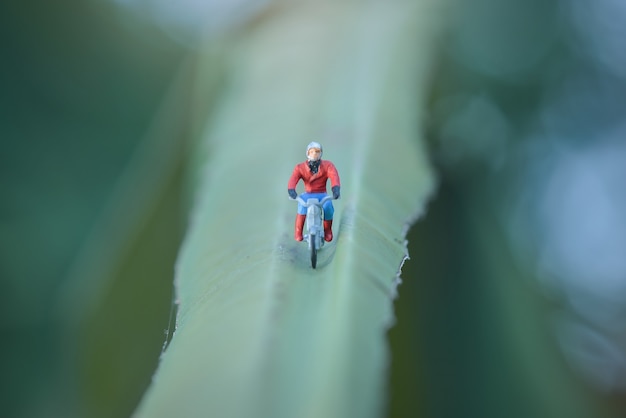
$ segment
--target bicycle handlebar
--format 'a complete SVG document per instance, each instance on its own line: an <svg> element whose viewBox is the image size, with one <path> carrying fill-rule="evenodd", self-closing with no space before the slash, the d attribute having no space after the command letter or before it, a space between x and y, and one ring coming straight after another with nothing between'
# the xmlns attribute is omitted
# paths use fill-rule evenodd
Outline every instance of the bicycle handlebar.
<svg viewBox="0 0 626 418"><path fill-rule="evenodd" d="M289 199L295 201L299 202L302 206L307 207L317 204L318 206L322 206L325 203L330 200L334 200L333 196L330 195L326 196L320 201L314 198L309 199L309 200L313 200L315 202L308 203L308 201L304 201L299 195L295 199L290 197Z"/></svg>

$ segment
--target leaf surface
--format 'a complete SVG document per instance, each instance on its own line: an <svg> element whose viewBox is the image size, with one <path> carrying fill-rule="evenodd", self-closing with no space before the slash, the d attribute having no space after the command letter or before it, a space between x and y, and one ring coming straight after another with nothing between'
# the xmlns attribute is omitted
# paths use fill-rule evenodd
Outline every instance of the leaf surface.
<svg viewBox="0 0 626 418"><path fill-rule="evenodd" d="M194 215L177 263L176 290L179 304L176 331L135 417L205 416L218 417L380 417L386 397L386 370L389 359L385 333L393 321L393 299L399 270L406 257L405 235L408 227L424 209L435 183L420 134L431 50L439 23L439 11L424 1L418 6L409 2L327 4L322 2L276 7L229 46L229 72L224 95L197 143ZM323 158L335 162L342 180L342 198L335 202L334 240L319 253L317 270L311 269L306 244L292 240L296 204L287 198L287 181L295 164L304 160L305 144L314 139L325 145Z"/></svg>

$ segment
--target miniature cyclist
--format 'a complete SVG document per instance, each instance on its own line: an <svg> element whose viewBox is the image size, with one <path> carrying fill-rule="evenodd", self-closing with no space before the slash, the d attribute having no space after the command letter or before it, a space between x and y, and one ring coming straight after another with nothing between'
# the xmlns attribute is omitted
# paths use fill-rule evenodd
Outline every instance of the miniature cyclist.
<svg viewBox="0 0 626 418"><path fill-rule="evenodd" d="M306 152L307 160L296 165L290 178L288 184L288 192L290 197L294 199L297 197L296 186L300 179L302 179L305 187L305 192L301 196L305 201L309 198L316 198L320 200L327 195L326 185L329 178L331 182L331 188L334 200L340 198L340 181L338 173L333 163L329 161L321 159L323 151L321 144L314 142L308 144ZM332 224L334 208L330 200L323 205L324 219L324 237L325 241L329 242L333 239L332 228ZM306 217L306 208L298 203L298 207L295 224L295 241L303 241L303 228Z"/></svg>

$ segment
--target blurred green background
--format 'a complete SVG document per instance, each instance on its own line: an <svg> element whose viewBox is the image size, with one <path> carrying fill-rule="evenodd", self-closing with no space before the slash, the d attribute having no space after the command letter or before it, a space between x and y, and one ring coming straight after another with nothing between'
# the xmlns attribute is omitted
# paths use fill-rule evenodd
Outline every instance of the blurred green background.
<svg viewBox="0 0 626 418"><path fill-rule="evenodd" d="M80 323L81 319L72 316L84 315L87 310L67 306L66 317L59 314L65 287L71 287L70 271L94 233L97 224L110 210L112 197L139 148L187 51L156 27L108 2L64 0L53 2L24 2L9 0L0 4L0 27L2 43L2 64L0 68L0 142L0 283L2 330L0 395L2 399L0 415L7 417L52 416L73 416L77 393L76 364L65 360L70 352L74 355L77 341L67 329L69 321ZM150 360L138 363L143 387L149 380L149 367L153 368L163 340L162 331L166 326L173 269L171 265L160 275L149 277L162 295L160 310L166 314L147 321L161 321L152 339L152 350L139 355ZM143 186L128 196L126 207L132 207ZM100 344L120 345L124 339L106 340L114 335L105 335ZM173 230L168 238L175 247L180 232ZM117 301L111 312L125 308ZM118 326L133 319L120 317ZM86 276L79 279L88 282L94 277ZM126 405L126 416L131 405Z"/></svg>
<svg viewBox="0 0 626 418"><path fill-rule="evenodd" d="M580 2L479 0L468 6L459 1L438 47L425 132L440 178L440 188L426 215L409 233L411 260L406 263L396 304L398 321L389 334L392 352L389 417L626 417L626 267L622 259L626 249L626 151L623 112L626 107L626 59L623 50L625 8L617 1ZM214 1L199 13L173 15L164 2L147 3L62 0L53 3L6 1L0 5L2 51L0 111L0 288L2 316L1 380L2 417L128 416L148 384L159 355L170 313L173 264L186 219L185 151L190 115L198 111L192 99L193 76L183 68L197 52L200 27L214 36L236 29L266 4L259 1L236 2L241 8Z"/></svg>

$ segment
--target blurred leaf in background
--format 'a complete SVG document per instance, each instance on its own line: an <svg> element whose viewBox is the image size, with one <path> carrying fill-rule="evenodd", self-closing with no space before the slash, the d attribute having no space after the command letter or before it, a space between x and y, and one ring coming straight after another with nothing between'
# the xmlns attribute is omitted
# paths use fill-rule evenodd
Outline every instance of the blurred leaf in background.
<svg viewBox="0 0 626 418"><path fill-rule="evenodd" d="M432 157L443 176L439 194L424 221L416 226L409 237L412 260L406 263L403 285L399 287L398 326L389 333L395 360L392 370L391 416L468 417L624 417L626 397L626 262L626 200L623 192L626 181L626 125L622 116L626 105L626 82L622 44L626 14L623 2L608 0L594 2L480 1L458 7L445 44L433 88L429 120Z"/></svg>
<svg viewBox="0 0 626 418"><path fill-rule="evenodd" d="M2 64L0 68L0 192L0 307L2 311L1 386L2 416L61 416L63 410L61 393L68 384L64 379L70 374L60 360L66 348L59 339L63 323L53 313L60 288L65 284L70 266L105 208L116 185L150 124L167 88L186 51L150 25L124 14L111 3L69 0L50 2L22 2L10 0L0 4L0 37L2 41Z"/></svg>

